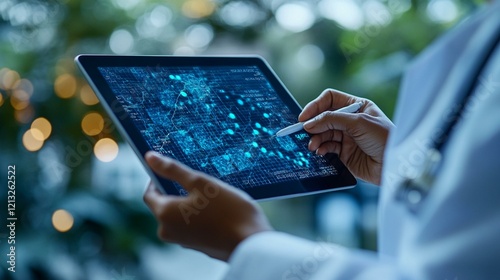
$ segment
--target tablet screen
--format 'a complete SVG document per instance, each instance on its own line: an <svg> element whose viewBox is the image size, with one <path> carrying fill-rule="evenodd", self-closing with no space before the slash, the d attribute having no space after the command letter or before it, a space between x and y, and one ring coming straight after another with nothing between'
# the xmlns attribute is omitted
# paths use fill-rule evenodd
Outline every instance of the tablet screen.
<svg viewBox="0 0 500 280"><path fill-rule="evenodd" d="M291 97L279 93L264 71L258 65L198 65L158 66L98 66L98 70L135 128L139 131L150 149L179 160L192 168L212 175L232 185L252 193L251 189L280 185L284 187L287 182L298 182L309 179L319 179L339 175L338 167L329 159L318 156L308 150L309 135L304 131L283 137L273 137L277 131L297 122L297 116L300 109L296 103L290 106ZM179 184L173 183L180 194L185 194L184 190Z"/></svg>

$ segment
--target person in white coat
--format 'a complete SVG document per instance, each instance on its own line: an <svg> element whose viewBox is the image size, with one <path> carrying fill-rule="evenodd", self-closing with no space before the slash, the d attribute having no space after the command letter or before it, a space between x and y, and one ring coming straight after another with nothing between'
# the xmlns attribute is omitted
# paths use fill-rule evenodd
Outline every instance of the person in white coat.
<svg viewBox="0 0 500 280"><path fill-rule="evenodd" d="M312 242L273 230L260 208L247 194L217 179L190 168L172 159L150 152L146 153L146 160L154 171L164 177L178 182L191 193L186 197L161 195L151 183L143 196L159 223L159 238L198 250L218 259L228 261L230 267L225 279L286 279L290 280L311 279L500 279L500 133L500 0L488 5L460 24L425 50L408 69L402 84L393 124L373 102L334 90L326 90L318 98L307 105L299 117L299 121L306 121L305 128L312 136L309 148L319 154L336 153L354 175L364 180L381 185L379 209L379 248L377 253ZM206 207L187 214L181 211L183 205L196 205L207 190L212 197ZM331 111L359 101L364 103L358 114L339 113Z"/></svg>

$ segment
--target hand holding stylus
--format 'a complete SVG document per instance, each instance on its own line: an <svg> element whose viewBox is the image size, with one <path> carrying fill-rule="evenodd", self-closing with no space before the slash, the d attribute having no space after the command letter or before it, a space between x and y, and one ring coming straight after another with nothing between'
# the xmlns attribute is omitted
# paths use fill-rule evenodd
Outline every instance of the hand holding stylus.
<svg viewBox="0 0 500 280"><path fill-rule="evenodd" d="M394 126L381 110L370 100L364 99L335 90L327 89L320 96L305 106L298 120L303 123L304 130L313 135L309 143L308 148L320 155L324 155L328 153L336 153L343 162L355 176L375 184L380 184L381 174L385 147L389 132ZM346 109L357 103L362 104L355 115L337 110L341 108Z"/></svg>

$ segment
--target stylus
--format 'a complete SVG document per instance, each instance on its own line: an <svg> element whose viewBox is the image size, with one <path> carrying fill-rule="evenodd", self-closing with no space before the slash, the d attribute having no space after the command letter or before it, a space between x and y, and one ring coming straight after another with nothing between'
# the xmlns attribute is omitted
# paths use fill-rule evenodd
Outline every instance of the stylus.
<svg viewBox="0 0 500 280"><path fill-rule="evenodd" d="M294 124L280 130L275 134L275 137L283 137L302 130L304 122L301 122ZM358 111L362 106L363 102L356 102L358 103L349 104L351 105L339 109L334 112L353 113L354 113Z"/></svg>

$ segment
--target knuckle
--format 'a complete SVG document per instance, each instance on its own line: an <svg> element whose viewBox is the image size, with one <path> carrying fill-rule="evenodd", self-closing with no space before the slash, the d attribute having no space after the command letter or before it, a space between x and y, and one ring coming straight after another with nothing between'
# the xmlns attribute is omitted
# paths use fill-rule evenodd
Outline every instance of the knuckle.
<svg viewBox="0 0 500 280"><path fill-rule="evenodd" d="M330 93L330 89L328 88L326 89L325 89L320 93L319 97L323 97L329 94Z"/></svg>
<svg viewBox="0 0 500 280"><path fill-rule="evenodd" d="M333 116L333 112L331 111L327 111L323 112L317 116L315 120L318 122L327 121L329 121Z"/></svg>
<svg viewBox="0 0 500 280"><path fill-rule="evenodd" d="M332 131L331 129L327 135L325 135L325 136L327 140L331 141L335 141L336 139L336 131L332 129Z"/></svg>
<svg viewBox="0 0 500 280"><path fill-rule="evenodd" d="M207 182L207 181L204 175L199 172L193 172L192 176L191 174L190 177L189 184L196 187L196 186L200 187L204 186Z"/></svg>
<svg viewBox="0 0 500 280"><path fill-rule="evenodd" d="M324 90L323 93L323 94L328 95L326 94L331 95L335 94L336 90L332 88L328 88Z"/></svg>
<svg viewBox="0 0 500 280"><path fill-rule="evenodd" d="M363 108L365 108L371 106L376 106L376 104L372 101L370 99L364 98L359 98L358 102L361 102L363 104L362 107Z"/></svg>
<svg viewBox="0 0 500 280"><path fill-rule="evenodd" d="M214 184L210 183L207 182L204 186L203 188L203 192L207 197L212 199L218 196L221 190L222 189L218 186Z"/></svg>
<svg viewBox="0 0 500 280"><path fill-rule="evenodd" d="M160 167L159 165L159 169L163 172L167 172L171 170L171 169L175 167L175 165L170 161L162 161Z"/></svg>

